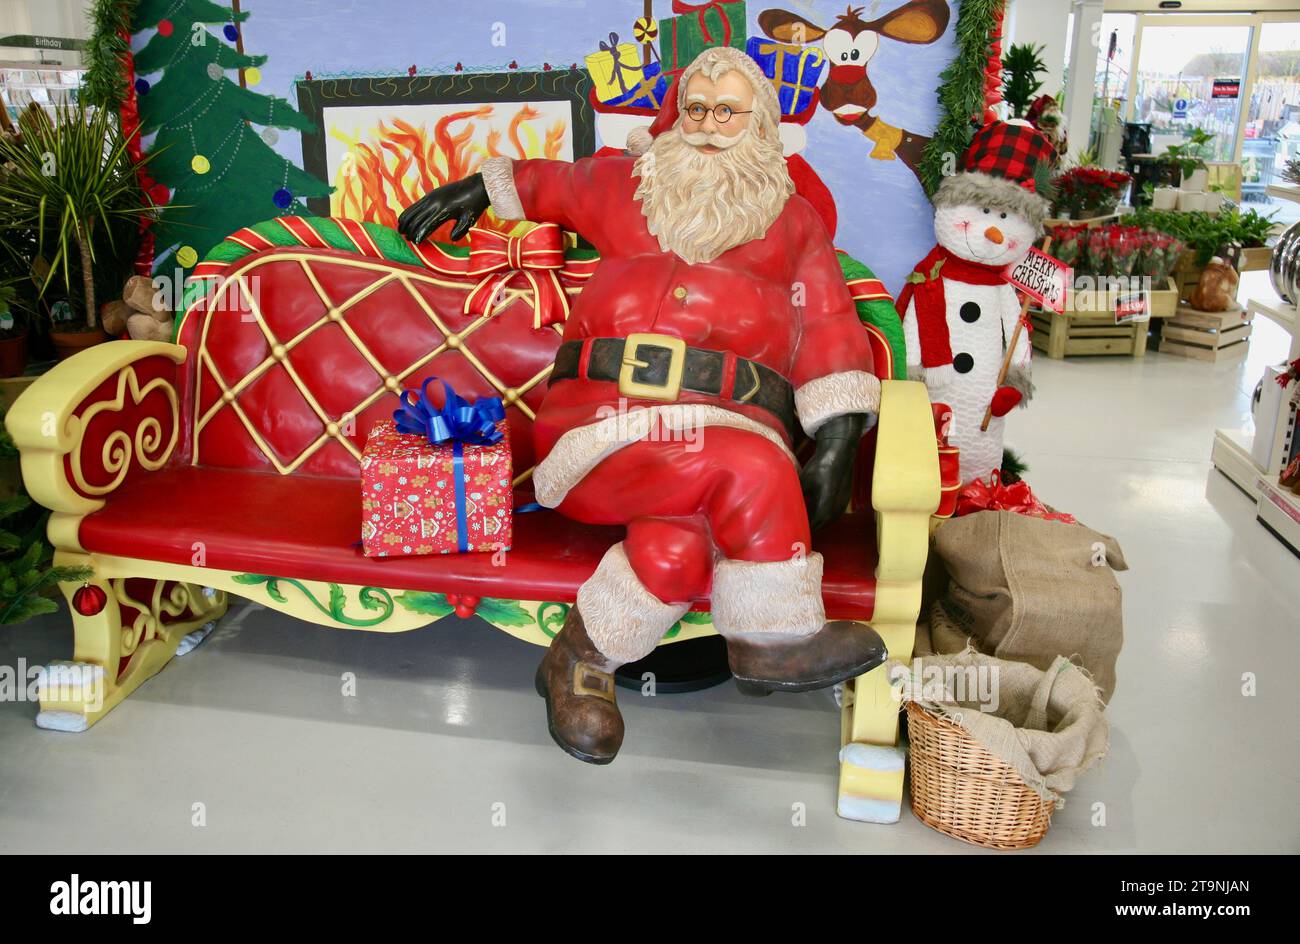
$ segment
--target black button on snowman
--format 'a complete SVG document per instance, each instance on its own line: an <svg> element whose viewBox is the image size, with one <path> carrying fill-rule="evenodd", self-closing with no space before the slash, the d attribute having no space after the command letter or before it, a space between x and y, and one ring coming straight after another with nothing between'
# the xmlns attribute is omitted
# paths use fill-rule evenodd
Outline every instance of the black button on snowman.
<svg viewBox="0 0 1300 944"><path fill-rule="evenodd" d="M1013 288L1006 282L1006 271L1024 258L1040 233L1049 205L1037 192L1037 177L1050 175L1052 145L1027 123L993 122L978 132L963 159L961 173L944 178L934 197L937 245L908 278L898 302L906 340L909 377L925 381L933 403L944 403L952 410L948 444L958 447L962 484L988 477L1002 465L1004 416L1029 394L1030 348L1028 331L1022 331L1016 343L1005 382L999 386L999 374L1022 307ZM990 407L993 417L986 431L980 428Z"/></svg>

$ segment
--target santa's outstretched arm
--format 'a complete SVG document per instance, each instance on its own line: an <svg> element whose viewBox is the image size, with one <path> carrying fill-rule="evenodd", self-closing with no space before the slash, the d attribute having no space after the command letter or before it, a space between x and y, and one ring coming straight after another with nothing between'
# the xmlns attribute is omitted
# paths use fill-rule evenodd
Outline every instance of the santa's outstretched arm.
<svg viewBox="0 0 1300 944"><path fill-rule="evenodd" d="M515 160L498 155L485 161L479 173L432 190L401 213L397 229L411 242L424 242L440 225L453 220L457 222L450 235L455 239L463 237L489 206L500 219L556 223L564 229L580 233L599 248L605 236L602 209L620 184L611 161L586 158L573 162L542 159Z"/></svg>

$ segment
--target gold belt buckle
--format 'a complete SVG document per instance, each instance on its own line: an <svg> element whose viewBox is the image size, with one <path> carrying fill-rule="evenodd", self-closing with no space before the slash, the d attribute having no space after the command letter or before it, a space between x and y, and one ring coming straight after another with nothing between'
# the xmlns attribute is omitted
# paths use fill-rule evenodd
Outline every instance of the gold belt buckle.
<svg viewBox="0 0 1300 944"><path fill-rule="evenodd" d="M623 396L666 401L676 401L681 388L687 344L683 339L654 333L632 333L626 339L618 382L618 390ZM637 369L650 367L651 363L641 358L641 347L654 347L668 350L670 357L666 380L661 384L636 380L633 375Z"/></svg>

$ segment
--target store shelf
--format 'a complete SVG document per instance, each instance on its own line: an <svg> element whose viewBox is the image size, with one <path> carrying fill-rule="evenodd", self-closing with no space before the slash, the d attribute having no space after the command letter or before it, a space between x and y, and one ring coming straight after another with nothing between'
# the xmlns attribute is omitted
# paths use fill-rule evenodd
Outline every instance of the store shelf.
<svg viewBox="0 0 1300 944"><path fill-rule="evenodd" d="M1267 318L1281 326L1294 336L1296 332L1297 316L1297 309L1275 296L1271 299L1251 298L1247 304L1247 311Z"/></svg>
<svg viewBox="0 0 1300 944"><path fill-rule="evenodd" d="M1277 199L1289 200L1295 202L1300 202L1300 185L1292 184L1270 184L1265 188L1268 195Z"/></svg>
<svg viewBox="0 0 1300 944"><path fill-rule="evenodd" d="M1267 471L1258 466L1251 451L1254 434L1243 430L1216 429L1212 451L1212 461L1215 467L1256 501L1260 498L1259 483Z"/></svg>
<svg viewBox="0 0 1300 944"><path fill-rule="evenodd" d="M1262 478L1257 482L1260 493L1260 499L1256 518L1268 527L1293 553L1300 554L1300 497Z"/></svg>

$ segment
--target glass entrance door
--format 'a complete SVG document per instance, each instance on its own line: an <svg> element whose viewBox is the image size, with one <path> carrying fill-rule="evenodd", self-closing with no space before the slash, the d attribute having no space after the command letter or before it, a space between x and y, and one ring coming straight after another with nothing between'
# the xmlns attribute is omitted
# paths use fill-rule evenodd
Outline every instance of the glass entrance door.
<svg viewBox="0 0 1300 944"><path fill-rule="evenodd" d="M1243 89L1247 83L1247 72L1253 27L1234 17L1224 17L1222 23L1214 23L1210 17L1198 17L1194 26L1184 22L1164 24L1158 16L1143 17L1133 88L1132 121L1151 124L1153 153L1162 153L1169 145L1188 145L1196 128L1211 135L1198 154L1205 161L1236 161Z"/></svg>

